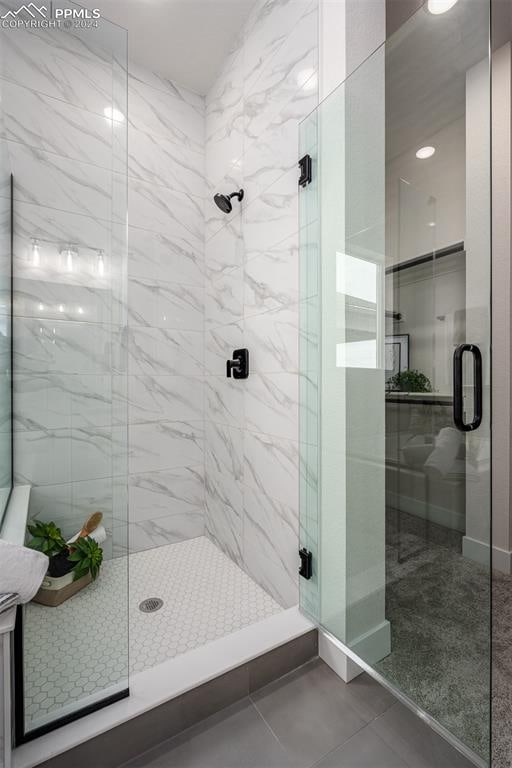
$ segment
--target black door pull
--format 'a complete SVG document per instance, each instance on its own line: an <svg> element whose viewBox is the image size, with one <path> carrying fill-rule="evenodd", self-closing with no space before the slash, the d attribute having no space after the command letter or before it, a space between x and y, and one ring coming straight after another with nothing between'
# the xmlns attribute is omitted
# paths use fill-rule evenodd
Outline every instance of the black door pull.
<svg viewBox="0 0 512 768"><path fill-rule="evenodd" d="M453 417L455 425L460 431L465 432L474 431L481 425L482 419L483 396L482 387L482 356L480 350L476 345L470 344L461 344L455 349L453 359ZM466 351L473 355L473 362L474 380L473 384L474 392L474 409L473 420L467 424L464 420L463 383L463 356Z"/></svg>

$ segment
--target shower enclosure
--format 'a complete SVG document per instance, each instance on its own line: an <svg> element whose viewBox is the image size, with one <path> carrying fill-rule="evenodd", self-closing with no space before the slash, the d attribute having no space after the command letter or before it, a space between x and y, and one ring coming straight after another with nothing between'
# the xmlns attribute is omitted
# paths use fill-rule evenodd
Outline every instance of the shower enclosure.
<svg viewBox="0 0 512 768"><path fill-rule="evenodd" d="M300 125L301 155L312 156L313 180L301 193L301 546L312 554L313 578L301 582L301 606L363 666L394 690L477 762L488 763L490 746L490 108L489 3L461 0L446 14L434 15L422 7Z"/></svg>
<svg viewBox="0 0 512 768"><path fill-rule="evenodd" d="M101 512L107 537L103 544L101 577L58 608L32 602L19 610L16 632L15 693L17 744L24 742L128 693L128 561L126 549L127 506L126 289L127 253L127 39L125 30L103 19L96 28L73 22L41 28L10 24L1 29L1 84L3 179L1 193L6 209L10 204L8 177L12 174L14 306L14 484L30 486L29 521L55 522L66 541L78 533L92 513ZM59 4L54 3L47 12L53 16ZM12 5L2 3L2 15Z"/></svg>

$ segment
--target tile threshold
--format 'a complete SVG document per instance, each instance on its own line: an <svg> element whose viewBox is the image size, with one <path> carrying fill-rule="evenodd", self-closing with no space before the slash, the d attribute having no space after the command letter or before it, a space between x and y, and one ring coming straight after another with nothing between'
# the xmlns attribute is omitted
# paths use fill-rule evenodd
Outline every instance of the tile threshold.
<svg viewBox="0 0 512 768"><path fill-rule="evenodd" d="M300 613L299 607L295 606L187 653L173 658L155 667L132 676L130 682L130 697L104 708L70 724L15 749L13 753L13 768L32 768L115 727L252 660L314 629L313 623Z"/></svg>

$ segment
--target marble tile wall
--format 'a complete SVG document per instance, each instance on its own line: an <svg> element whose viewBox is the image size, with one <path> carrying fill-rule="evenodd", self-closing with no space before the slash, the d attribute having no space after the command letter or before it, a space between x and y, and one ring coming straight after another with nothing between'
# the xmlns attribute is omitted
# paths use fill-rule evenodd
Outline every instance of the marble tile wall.
<svg viewBox="0 0 512 768"><path fill-rule="evenodd" d="M126 221L127 199L126 152L126 85L125 36L119 28L105 29L97 39L82 31L9 29L0 31L2 52L0 68L2 178L0 182L0 197L8 207L10 171L14 177L14 352L15 482L32 486L30 516L58 522L66 536L74 534L91 512L102 510L110 537L104 547L107 558L124 543L112 537L115 519L126 519L127 448L126 385ZM119 119L107 118L104 109L118 109Z"/></svg>
<svg viewBox="0 0 512 768"><path fill-rule="evenodd" d="M298 407L299 373L299 232L298 193L299 123L318 104L318 0L257 0L243 29L220 74L206 98L206 175L209 194L205 206L206 232L205 259L205 453L206 529L208 535L284 607L298 603L298 518L299 460ZM225 378L225 363L237 346L250 349L251 376L244 382ZM242 206L235 202L233 213L226 217L212 204L213 192L230 193L242 186L246 192Z"/></svg>
<svg viewBox="0 0 512 768"><path fill-rule="evenodd" d="M128 169L129 181L128 396L130 442L129 469L129 540L132 552L204 535L204 194L205 103L203 98L133 64L130 68L129 85Z"/></svg>

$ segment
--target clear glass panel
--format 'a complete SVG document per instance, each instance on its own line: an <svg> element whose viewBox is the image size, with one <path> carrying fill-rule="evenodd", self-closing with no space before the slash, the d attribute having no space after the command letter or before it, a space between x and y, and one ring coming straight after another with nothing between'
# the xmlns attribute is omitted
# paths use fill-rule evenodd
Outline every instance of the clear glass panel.
<svg viewBox="0 0 512 768"><path fill-rule="evenodd" d="M11 360L12 348L12 322L11 318L12 308L11 281L12 264L11 253L11 205L9 193L10 183L10 169L4 141L0 137L0 187L7 192L7 196L0 198L0 526L7 506L12 486L12 364Z"/></svg>
<svg viewBox="0 0 512 768"><path fill-rule="evenodd" d="M301 603L305 610L470 750L487 760L489 749L490 595L489 591L490 487L490 162L489 3L461 0L447 13L435 16L423 8L339 87L300 128L304 151L312 124L317 126L317 185L301 192L303 223L306 210L319 209L315 246L306 237L301 247L302 285L317 286L314 303L303 297L301 341L315 339L314 354L302 356L302 449L301 544L313 552L314 578L302 584ZM474 370L478 352L482 358L482 387ZM460 371L455 376L454 359L461 355ZM317 389L307 385L313 370ZM483 404L480 424L478 398Z"/></svg>
<svg viewBox="0 0 512 768"><path fill-rule="evenodd" d="M31 486L29 518L43 527L53 521L68 545L94 513L102 513L101 525L91 533L102 550L103 562L97 579L90 583L87 562L83 573L71 570L68 555L78 548L59 544L41 592L23 610L23 623L19 626L16 694L25 714L19 738L51 728L64 717L72 717L86 706L98 706L107 698L126 694L128 682L127 435L126 361L127 205L127 34L119 27L101 18L96 26L82 21L40 26L8 26L1 28L1 94L5 147L14 182L14 326L15 482ZM56 1L46 11L55 21L57 8L80 8ZM34 545L32 533L27 533L27 543Z"/></svg>

